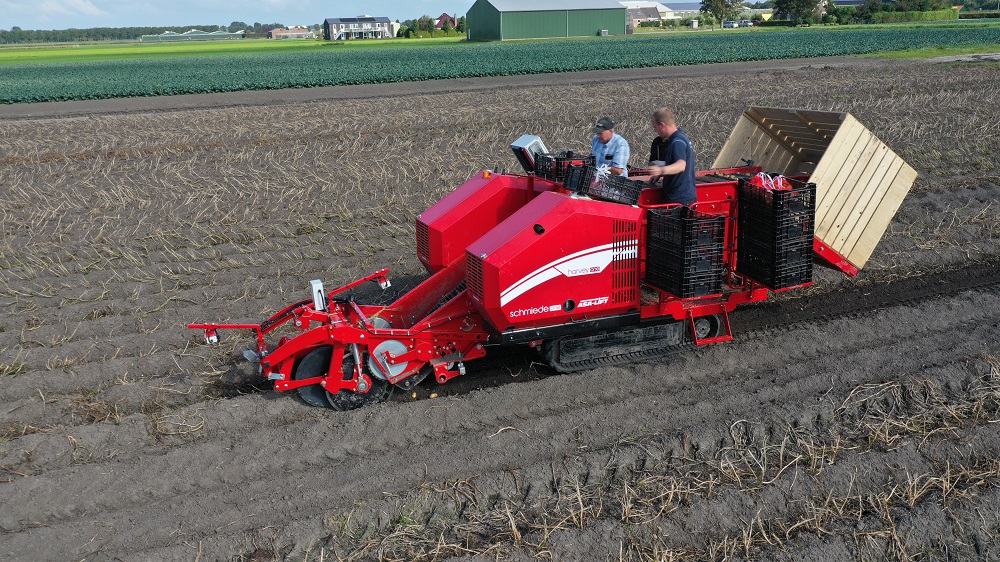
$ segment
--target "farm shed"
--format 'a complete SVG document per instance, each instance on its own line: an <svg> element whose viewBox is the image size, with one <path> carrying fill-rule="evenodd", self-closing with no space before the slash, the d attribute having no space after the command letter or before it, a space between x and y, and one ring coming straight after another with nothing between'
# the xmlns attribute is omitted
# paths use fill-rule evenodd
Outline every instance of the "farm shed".
<svg viewBox="0 0 1000 562"><path fill-rule="evenodd" d="M739 166L750 160L766 172L787 175L807 174L816 186L815 249L822 255L830 248L858 270L864 266L917 177L916 171L849 113L778 108L750 107L742 115L712 167L723 168Z"/></svg>
<svg viewBox="0 0 1000 562"><path fill-rule="evenodd" d="M200 30L193 29L183 33L178 33L170 31L166 31L158 35L143 35L139 38L141 42L172 42L195 41L217 40L224 39L241 39L245 36L243 32L235 32L231 33L222 31L208 32Z"/></svg>
<svg viewBox="0 0 1000 562"><path fill-rule="evenodd" d="M610 35L625 35L627 18L626 7L613 0L476 0L467 13L468 39L476 41L499 41L515 39L571 37Z"/></svg>

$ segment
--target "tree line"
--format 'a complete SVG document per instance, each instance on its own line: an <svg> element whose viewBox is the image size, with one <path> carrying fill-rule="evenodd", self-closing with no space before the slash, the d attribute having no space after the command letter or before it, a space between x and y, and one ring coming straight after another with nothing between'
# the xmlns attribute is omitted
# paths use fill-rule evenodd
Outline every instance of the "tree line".
<svg viewBox="0 0 1000 562"><path fill-rule="evenodd" d="M408 38L440 37L459 36L465 35L467 23L464 15L457 18L456 24L453 26L449 19L445 19L441 29L436 29L437 20L427 15L424 15L419 18L406 20L402 22L396 21L402 24L396 36Z"/></svg>
<svg viewBox="0 0 1000 562"><path fill-rule="evenodd" d="M197 25L174 27L142 27L96 28L56 30L24 30L16 26L9 30L0 30L0 44L56 43L61 42L83 42L123 40L137 40L143 35L157 35L169 31L177 33L183 33L193 29L207 32L224 31L233 33L244 32L249 36L265 36L270 30L284 28L282 23L270 23L264 24L256 22L252 25L235 21L228 25ZM313 30L320 29L317 24Z"/></svg>
<svg viewBox="0 0 1000 562"><path fill-rule="evenodd" d="M884 12L927 12L951 9L952 3L948 0L869 0L858 6L837 7L836 0L819 3L815 0L769 0L765 2L747 3L742 0L701 0L701 12L719 21L740 19L740 15L749 9L772 9L775 18L789 21L794 24L827 23L870 23L878 19L877 14ZM998 0L981 0L996 5Z"/></svg>

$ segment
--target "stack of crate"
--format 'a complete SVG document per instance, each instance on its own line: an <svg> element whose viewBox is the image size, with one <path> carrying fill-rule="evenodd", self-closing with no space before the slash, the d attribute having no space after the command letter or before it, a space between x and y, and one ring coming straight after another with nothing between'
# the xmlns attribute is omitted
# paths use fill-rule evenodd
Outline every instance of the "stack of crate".
<svg viewBox="0 0 1000 562"><path fill-rule="evenodd" d="M536 154L535 168L535 175L549 180L561 182L566 178L567 170L570 166L594 166L594 155L584 156L577 155L570 151L565 151L554 154L544 153Z"/></svg>
<svg viewBox="0 0 1000 562"><path fill-rule="evenodd" d="M667 208L649 209L648 218L646 265L646 282L680 298L686 298L716 295L722 293L725 217L703 213L685 206L676 206Z"/></svg>
<svg viewBox="0 0 1000 562"><path fill-rule="evenodd" d="M740 180L738 187L737 247L736 271L772 289L782 289L812 282L813 249L816 194L816 184L784 178L784 189L771 189L756 185L747 180Z"/></svg>

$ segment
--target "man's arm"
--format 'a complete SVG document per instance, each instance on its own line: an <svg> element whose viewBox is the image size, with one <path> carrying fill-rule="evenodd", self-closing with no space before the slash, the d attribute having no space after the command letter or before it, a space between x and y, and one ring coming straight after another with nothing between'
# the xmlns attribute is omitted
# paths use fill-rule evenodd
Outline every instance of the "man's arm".
<svg viewBox="0 0 1000 562"><path fill-rule="evenodd" d="M685 159L680 159L665 166L650 166L650 174L654 176L671 175L675 175L685 171L687 163Z"/></svg>

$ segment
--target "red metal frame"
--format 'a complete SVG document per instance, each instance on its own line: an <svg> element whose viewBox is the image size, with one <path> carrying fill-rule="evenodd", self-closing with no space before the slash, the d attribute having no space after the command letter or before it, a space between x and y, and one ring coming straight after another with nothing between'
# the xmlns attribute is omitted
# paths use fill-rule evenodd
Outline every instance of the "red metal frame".
<svg viewBox="0 0 1000 562"><path fill-rule="evenodd" d="M857 275L859 271L857 267L852 264L843 256L824 243L818 238L814 238L814 242L813 247L815 254L822 258L825 262L849 276L853 277Z"/></svg>

